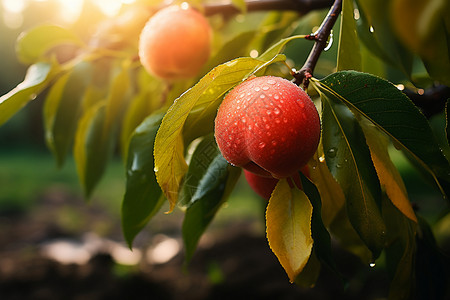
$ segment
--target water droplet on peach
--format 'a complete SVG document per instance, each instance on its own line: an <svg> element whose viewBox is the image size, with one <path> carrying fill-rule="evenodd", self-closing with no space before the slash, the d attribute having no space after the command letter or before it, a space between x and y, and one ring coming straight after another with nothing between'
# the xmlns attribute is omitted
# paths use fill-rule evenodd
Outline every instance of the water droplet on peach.
<svg viewBox="0 0 450 300"><path fill-rule="evenodd" d="M260 150L261 149L265 148L266 144L264 142L260 142L258 146L259 146Z"/></svg>
<svg viewBox="0 0 450 300"><path fill-rule="evenodd" d="M256 87L255 86L254 91L258 92L262 89L260 87Z"/></svg>
<svg viewBox="0 0 450 300"><path fill-rule="evenodd" d="M275 112L273 113L277 115L280 114L280 110L278 108L274 108L273 112Z"/></svg>
<svg viewBox="0 0 450 300"><path fill-rule="evenodd" d="M265 91L269 90L269 87L267 86L263 86L262 90L263 89Z"/></svg>
<svg viewBox="0 0 450 300"><path fill-rule="evenodd" d="M269 79L267 82L267 83L272 85L276 83L276 81L272 79Z"/></svg>
<svg viewBox="0 0 450 300"><path fill-rule="evenodd" d="M261 99L264 99L265 97L264 93L263 95L262 93L260 96Z"/></svg>
<svg viewBox="0 0 450 300"><path fill-rule="evenodd" d="M279 95L276 94L272 97L277 100L279 99Z"/></svg>

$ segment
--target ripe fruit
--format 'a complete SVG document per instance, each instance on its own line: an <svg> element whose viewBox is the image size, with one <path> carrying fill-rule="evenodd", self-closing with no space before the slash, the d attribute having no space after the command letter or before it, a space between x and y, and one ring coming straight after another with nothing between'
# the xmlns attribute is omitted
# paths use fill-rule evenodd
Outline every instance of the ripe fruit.
<svg viewBox="0 0 450 300"><path fill-rule="evenodd" d="M248 184L258 195L267 200L270 198L271 194L279 180L275 178L271 177L267 177L261 176L249 171L244 169L244 174Z"/></svg>
<svg viewBox="0 0 450 300"><path fill-rule="evenodd" d="M321 129L319 116L314 104L306 93L300 88L288 80L278 77L265 76L254 78L243 82L227 94L219 108L215 121L215 133L216 141L223 156L231 164L242 167L254 173L264 176L272 176L276 178L283 178L288 177L300 170L314 154L319 142Z"/></svg>
<svg viewBox="0 0 450 300"><path fill-rule="evenodd" d="M269 200L274 189L279 180L273 177L267 177L261 176L249 171L244 169L244 174L248 184L254 191L264 199ZM301 182L300 177L294 174L294 182L298 188L301 188ZM309 170L307 164L300 170L304 175L309 178Z"/></svg>
<svg viewBox="0 0 450 300"><path fill-rule="evenodd" d="M166 80L173 80L192 77L197 74L208 59L210 54L211 32L210 26L206 18L201 14L195 10L190 8L186 9L178 6L171 6L162 9L150 18L141 32L139 43L139 55L142 64L149 73Z"/></svg>

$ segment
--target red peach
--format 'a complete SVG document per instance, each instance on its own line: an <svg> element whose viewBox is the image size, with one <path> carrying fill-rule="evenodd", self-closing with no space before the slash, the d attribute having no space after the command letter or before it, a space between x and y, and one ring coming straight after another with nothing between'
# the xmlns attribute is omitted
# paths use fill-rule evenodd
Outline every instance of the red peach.
<svg viewBox="0 0 450 300"><path fill-rule="evenodd" d="M270 76L262 76L245 81L236 87L226 95L218 110L215 122L215 136L219 149L226 160L233 165L242 167L256 174L278 178L285 178L291 176L303 167L315 153L319 142L321 130L320 119L314 104L307 94L299 87L286 79Z"/></svg>

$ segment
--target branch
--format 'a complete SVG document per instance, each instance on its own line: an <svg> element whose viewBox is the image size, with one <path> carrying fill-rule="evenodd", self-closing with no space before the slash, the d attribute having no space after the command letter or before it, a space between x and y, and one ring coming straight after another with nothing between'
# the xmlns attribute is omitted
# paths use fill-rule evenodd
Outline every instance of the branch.
<svg viewBox="0 0 450 300"><path fill-rule="evenodd" d="M298 85L303 84L303 88L306 90L309 84L309 80L312 76L313 72L318 60L321 53L326 48L328 39L331 33L331 31L341 11L342 7L342 0L335 0L333 5L327 15L317 32L310 35L307 39L314 40L315 43L305 63L301 69L293 73L294 79L294 83Z"/></svg>
<svg viewBox="0 0 450 300"><path fill-rule="evenodd" d="M403 93L407 95L416 106L419 107L427 119L430 119L432 116L442 112L448 99L450 99L450 87L442 85L437 85L439 86L434 86L426 90L421 90L421 93L417 93L411 90L407 89L403 90Z"/></svg>
<svg viewBox="0 0 450 300"><path fill-rule="evenodd" d="M307 13L311 11L320 9L329 8L333 4L333 0L247 0L246 2L247 12L258 11L262 11L275 10L279 11L286 10L297 11L301 13ZM208 16L216 14L227 15L232 15L240 13L240 10L230 2L228 1L226 2L218 3L204 4L204 14Z"/></svg>

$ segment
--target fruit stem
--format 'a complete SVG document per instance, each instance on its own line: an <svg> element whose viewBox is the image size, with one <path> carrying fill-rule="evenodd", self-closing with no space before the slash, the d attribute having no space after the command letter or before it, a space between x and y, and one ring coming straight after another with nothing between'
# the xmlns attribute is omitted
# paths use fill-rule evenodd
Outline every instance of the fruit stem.
<svg viewBox="0 0 450 300"><path fill-rule="evenodd" d="M245 3L247 12L255 11L259 11L278 10L276 11L287 10L296 11L305 14L311 11L330 7L333 4L333 0L246 0ZM242 12L236 6L232 4L232 0L227 2L206 4L203 6L204 14L208 16L217 14L226 15L234 15Z"/></svg>
<svg viewBox="0 0 450 300"><path fill-rule="evenodd" d="M342 7L342 0L335 0L327 15L319 28L315 33L312 33L305 39L312 40L315 42L313 47L307 59L301 69L297 71L293 74L294 78L295 78L294 83L298 85L302 84L305 91L308 88L309 80L312 76L313 72L318 60L320 55L327 45L329 36L330 36L333 27L341 11Z"/></svg>

